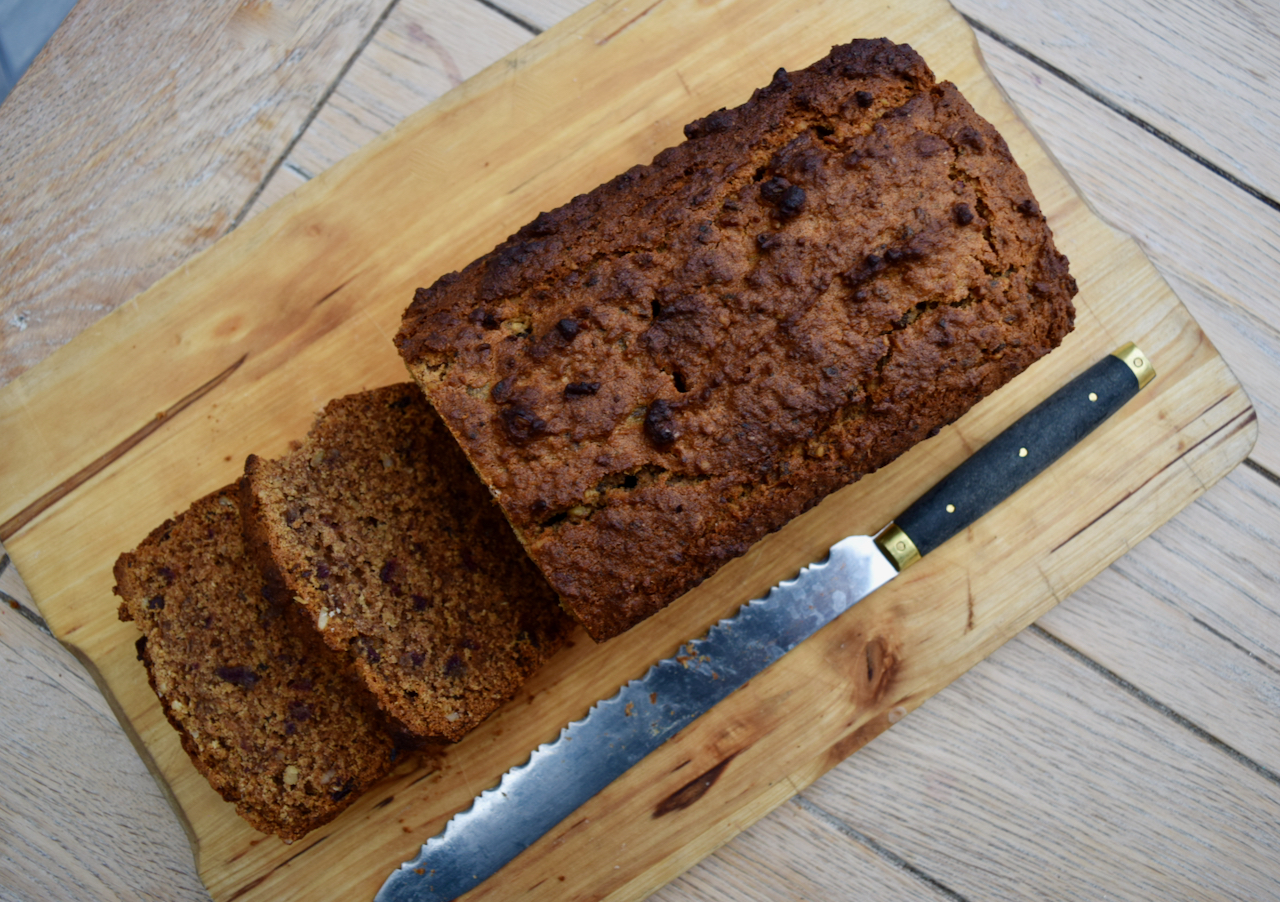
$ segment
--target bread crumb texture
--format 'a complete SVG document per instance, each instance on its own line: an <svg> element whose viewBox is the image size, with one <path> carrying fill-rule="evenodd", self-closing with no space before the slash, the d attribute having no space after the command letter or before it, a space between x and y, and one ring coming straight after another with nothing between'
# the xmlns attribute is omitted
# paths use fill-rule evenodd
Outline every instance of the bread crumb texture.
<svg viewBox="0 0 1280 902"><path fill-rule="evenodd" d="M156 528L135 551L121 555L115 566L120 619L134 622L143 631L137 645L151 684L193 764L254 828L292 841L332 819L392 767L395 748L366 693L350 671L316 650L288 626L288 600L270 595L244 551L236 486L229 486L195 502L189 510Z"/></svg>
<svg viewBox="0 0 1280 902"><path fill-rule="evenodd" d="M742 107L717 111L685 127L686 141L526 225L485 257L417 292L396 339L400 353L563 602L598 641L618 634L675 599L769 532L933 434L1058 344L1073 324L1075 283L1007 143L948 82L939 84L912 48L876 40L852 42L802 72L779 72Z"/></svg>
<svg viewBox="0 0 1280 902"><path fill-rule="evenodd" d="M489 715L562 645L572 624L549 585L522 549L487 490L413 382L339 398L327 405L304 442L287 456L271 462L250 456L241 490L248 542L269 582L300 605L311 628L329 648L349 659L381 708L412 736L457 740Z"/></svg>

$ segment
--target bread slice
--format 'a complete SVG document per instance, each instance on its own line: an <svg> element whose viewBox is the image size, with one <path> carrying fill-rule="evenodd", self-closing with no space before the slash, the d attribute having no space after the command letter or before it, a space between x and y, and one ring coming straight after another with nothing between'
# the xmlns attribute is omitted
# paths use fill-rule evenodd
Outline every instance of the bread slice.
<svg viewBox="0 0 1280 902"><path fill-rule="evenodd" d="M150 682L193 764L254 828L291 841L330 821L391 768L396 749L368 695L346 666L335 666L331 655L320 653L288 626L288 599L273 599L244 552L237 486L228 486L195 502L189 510L157 527L134 551L121 555L114 569L121 621L134 621L144 634L136 643Z"/></svg>
<svg viewBox="0 0 1280 902"><path fill-rule="evenodd" d="M561 598L597 641L616 635L671 602L772 530L941 429L1054 347L1072 327L1075 284L1029 186L1003 139L949 83L939 83L914 49L882 40L852 41L801 72L779 71L741 107L719 110L685 127L686 141L536 219L480 259L418 291L396 338L401 355Z"/></svg>
<svg viewBox="0 0 1280 902"><path fill-rule="evenodd" d="M300 603L327 646L349 657L381 708L414 736L457 740L489 715L562 645L572 624L549 586L519 545L496 505L414 383L403 383L334 400L325 409L300 447L280 460L247 459L242 499L248 540L267 577Z"/></svg>

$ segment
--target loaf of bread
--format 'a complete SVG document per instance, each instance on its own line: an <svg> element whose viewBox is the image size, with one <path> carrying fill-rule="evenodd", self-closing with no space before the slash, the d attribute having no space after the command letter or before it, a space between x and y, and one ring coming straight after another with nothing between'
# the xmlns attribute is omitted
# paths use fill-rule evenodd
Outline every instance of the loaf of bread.
<svg viewBox="0 0 1280 902"><path fill-rule="evenodd" d="M331 820L392 767L396 748L368 695L347 667L335 666L330 655L320 654L289 626L289 600L271 596L243 549L236 486L229 486L195 502L189 510L156 528L135 551L122 555L114 566L120 619L135 622L143 632L137 647L154 691L194 765L252 826L290 841Z"/></svg>
<svg viewBox="0 0 1280 902"><path fill-rule="evenodd" d="M337 399L327 406L300 447L277 461L249 457L241 490L246 539L267 580L305 608L307 620L329 648L349 659L381 708L411 735L456 741L490 714L562 645L572 625L553 592L521 548L489 494L414 383L405 383Z"/></svg>
<svg viewBox="0 0 1280 902"><path fill-rule="evenodd" d="M948 82L940 84L912 48L876 39L843 45L803 72L780 71L742 107L719 110L685 127L686 141L528 224L487 255L417 292L396 339L402 357L560 597L597 641L614 636L671 602L767 533L936 432L1058 344L1072 326L1076 287L1029 186L1003 139Z"/></svg>

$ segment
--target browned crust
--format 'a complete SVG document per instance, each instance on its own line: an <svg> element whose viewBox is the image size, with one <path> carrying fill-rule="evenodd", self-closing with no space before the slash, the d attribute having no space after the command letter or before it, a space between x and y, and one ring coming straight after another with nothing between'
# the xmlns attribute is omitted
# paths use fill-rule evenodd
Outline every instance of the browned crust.
<svg viewBox="0 0 1280 902"><path fill-rule="evenodd" d="M408 367L499 501L511 524L564 602L597 641L616 635L669 603L770 531L934 433L1058 344L1072 326L1075 285L1026 181L1001 137L949 83L939 84L912 48L881 41L853 41L802 72L782 72L741 108L718 111L686 127L687 141L530 223L486 256L418 291L395 340Z"/></svg>
<svg viewBox="0 0 1280 902"><path fill-rule="evenodd" d="M266 522L263 506L251 488L251 484L261 471L265 462L255 454L250 454L246 459L243 477L236 482L238 503L241 511L242 531L246 553L255 564L265 584L275 590L287 590L284 575L276 565L270 549L270 536L265 527Z"/></svg>

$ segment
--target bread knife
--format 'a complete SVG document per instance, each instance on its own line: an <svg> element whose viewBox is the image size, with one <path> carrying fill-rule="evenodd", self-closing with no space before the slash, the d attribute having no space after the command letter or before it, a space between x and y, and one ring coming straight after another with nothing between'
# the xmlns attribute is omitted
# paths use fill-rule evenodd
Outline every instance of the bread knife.
<svg viewBox="0 0 1280 902"><path fill-rule="evenodd" d="M1146 355L1131 342L1098 362L1030 411L944 478L874 536L850 536L832 546L826 558L807 567L712 627L703 638L685 644L680 657L664 659L562 730L558 738L535 749L527 762L507 772L497 786L479 794L470 808L455 815L442 832L423 845L418 855L390 873L374 902L449 902L480 884L660 745L825 625L996 506L1072 448L1154 379L1155 371Z"/></svg>

